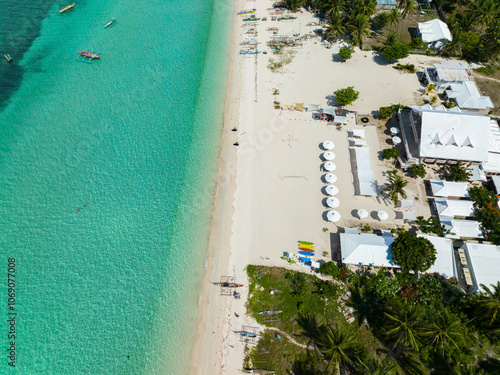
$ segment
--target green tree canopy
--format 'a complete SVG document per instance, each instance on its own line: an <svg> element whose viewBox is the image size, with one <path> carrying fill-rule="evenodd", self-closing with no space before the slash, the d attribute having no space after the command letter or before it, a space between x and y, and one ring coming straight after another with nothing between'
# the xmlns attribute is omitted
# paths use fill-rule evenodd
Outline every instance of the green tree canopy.
<svg viewBox="0 0 500 375"><path fill-rule="evenodd" d="M345 61L351 58L353 50L352 47L348 46L343 46L345 47L341 47L339 51L339 55L341 58L341 59Z"/></svg>
<svg viewBox="0 0 500 375"><path fill-rule="evenodd" d="M436 250L433 244L427 239L418 236L414 233L406 232L401 232L392 245L391 248L394 263L401 267L407 271L412 270L416 272L424 272L432 266L436 260Z"/></svg>
<svg viewBox="0 0 500 375"><path fill-rule="evenodd" d="M357 100L359 96L359 92L355 90L353 86L337 90L334 92L335 98L336 101L341 104L346 105L352 104L355 100Z"/></svg>
<svg viewBox="0 0 500 375"><path fill-rule="evenodd" d="M496 205L499 199L493 192L481 186L475 186L471 188L470 187L469 192L470 197L480 208L484 208L490 205Z"/></svg>
<svg viewBox="0 0 500 375"><path fill-rule="evenodd" d="M462 162L458 162L457 164L451 165L446 165L445 168L451 175L453 181L458 181L467 182L469 179L471 174L470 173L466 165Z"/></svg>
<svg viewBox="0 0 500 375"><path fill-rule="evenodd" d="M385 58L390 61L396 61L403 58L407 57L409 54L409 46L407 43L401 42L396 42L394 45L385 47L382 52Z"/></svg>

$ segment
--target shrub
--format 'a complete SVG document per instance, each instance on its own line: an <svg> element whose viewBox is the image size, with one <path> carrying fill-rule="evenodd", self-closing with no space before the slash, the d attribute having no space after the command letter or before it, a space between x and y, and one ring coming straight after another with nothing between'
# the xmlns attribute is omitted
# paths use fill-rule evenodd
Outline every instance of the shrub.
<svg viewBox="0 0 500 375"><path fill-rule="evenodd" d="M400 156L400 153L397 147L391 147L393 148L385 149L382 151L382 155L385 160L388 160L392 158L396 158Z"/></svg>
<svg viewBox="0 0 500 375"><path fill-rule="evenodd" d="M365 224L362 229L362 231L368 232L372 230L372 228L367 224Z"/></svg>
<svg viewBox="0 0 500 375"><path fill-rule="evenodd" d="M398 42L393 46L389 46L384 49L382 53L387 60L392 61L396 61L403 58L407 57L409 54L409 45L406 43L402 42Z"/></svg>
<svg viewBox="0 0 500 375"><path fill-rule="evenodd" d="M385 107L380 107L379 110L380 117L383 119L387 119L391 117L393 113L399 111L397 110L405 108L405 106L400 104L393 104L393 105Z"/></svg>
<svg viewBox="0 0 500 375"><path fill-rule="evenodd" d="M406 71L410 73L414 73L416 72L415 65L413 64L397 64L395 69L402 70Z"/></svg>
<svg viewBox="0 0 500 375"><path fill-rule="evenodd" d="M480 208L484 208L490 205L497 205L499 198L491 191L481 186L475 186L469 189L469 193L470 197Z"/></svg>
<svg viewBox="0 0 500 375"><path fill-rule="evenodd" d="M351 58L353 50L352 47L347 46L343 46L345 47L340 48L339 53L340 58L345 61Z"/></svg>
<svg viewBox="0 0 500 375"><path fill-rule="evenodd" d="M321 265L320 269L320 273L323 275L333 276L334 277L338 277L340 274L340 270L338 266L337 266L335 262L330 261Z"/></svg>
<svg viewBox="0 0 500 375"><path fill-rule="evenodd" d="M410 43L410 48L413 49L427 49L427 44L424 42L419 38L413 38Z"/></svg>
<svg viewBox="0 0 500 375"><path fill-rule="evenodd" d="M337 90L334 92L335 98L336 101L341 104L346 105L352 104L355 100L357 100L359 96L359 92L355 90L353 86L351 86L346 88Z"/></svg>
<svg viewBox="0 0 500 375"><path fill-rule="evenodd" d="M397 233L396 229L394 228L392 228L390 232L392 233L390 234L394 234Z"/></svg>
<svg viewBox="0 0 500 375"><path fill-rule="evenodd" d="M459 181L466 182L468 181L470 177L470 173L467 168L462 162L458 162L457 164L444 166L446 167L444 168L450 173L453 180L454 181Z"/></svg>
<svg viewBox="0 0 500 375"><path fill-rule="evenodd" d="M426 176L426 172L425 165L423 164L413 164L410 170L413 175L413 176L423 178Z"/></svg>

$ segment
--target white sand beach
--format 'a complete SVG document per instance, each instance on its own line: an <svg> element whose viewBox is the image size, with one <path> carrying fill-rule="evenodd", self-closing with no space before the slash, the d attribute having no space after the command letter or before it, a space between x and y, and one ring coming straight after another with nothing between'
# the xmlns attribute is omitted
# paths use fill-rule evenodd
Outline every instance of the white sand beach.
<svg viewBox="0 0 500 375"><path fill-rule="evenodd" d="M299 18L292 21L271 21L268 9L272 3L266 0L252 2L238 1L235 10L257 8L257 17L268 17L267 21L259 21L255 26L258 30L259 49L269 53L256 56L239 56L239 42L245 38L242 16L235 16L230 77L228 87L218 190L205 286L202 292L202 315L200 319L198 341L193 356L192 374L241 374L244 355L244 345L233 331L239 330L242 324L257 325L245 314L246 284L239 300L219 295L219 288L213 284L223 275L235 276L240 283L247 284L245 268L249 263L287 267L308 272L298 265L290 265L281 259L283 252L296 252L298 240L314 241L318 254L329 253L321 259L332 260L332 253L338 251L338 234L341 227L357 227L368 224L373 228L388 229L405 225L393 203L378 197L356 196L351 157L353 139L349 130L356 129L365 130L365 140L369 148L375 180L379 186L386 182L385 172L391 168L390 163L381 159L381 149L388 147L385 122L378 122L371 117L369 124L345 125L340 131L323 121L313 121L311 113L274 109L273 101L287 106L296 103L327 104L336 89L352 86L361 93L359 99L346 109L356 111L360 117L373 114L379 107L393 104L418 105L423 103L422 88L416 75L398 71L375 52L366 52L356 49L351 60L342 63L337 55L340 43L328 48L322 45L319 38L304 41L304 45L293 49L293 60L279 72L272 72L268 67L269 60L279 58L265 45L271 34L267 27L279 27L280 35L309 34L316 28L305 25L318 21L308 12L294 14ZM337 180L340 220L336 223L327 223L323 175L321 142L333 141ZM415 200L417 214L427 217L431 214L422 184L412 184L408 190L409 198ZM444 59L412 54L400 63L413 63L418 70ZM357 209L366 209L370 215L361 221L356 215ZM381 222L375 213L381 210L387 211L389 218Z"/></svg>

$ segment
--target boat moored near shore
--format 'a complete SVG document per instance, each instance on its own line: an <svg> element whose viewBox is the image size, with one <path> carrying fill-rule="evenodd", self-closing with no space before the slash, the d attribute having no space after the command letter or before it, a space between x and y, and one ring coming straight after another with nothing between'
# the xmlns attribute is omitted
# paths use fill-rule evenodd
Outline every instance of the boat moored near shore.
<svg viewBox="0 0 500 375"><path fill-rule="evenodd" d="M60 8L60 13L63 13L70 10L71 9L75 6L75 3L68 5L65 7L61 9Z"/></svg>

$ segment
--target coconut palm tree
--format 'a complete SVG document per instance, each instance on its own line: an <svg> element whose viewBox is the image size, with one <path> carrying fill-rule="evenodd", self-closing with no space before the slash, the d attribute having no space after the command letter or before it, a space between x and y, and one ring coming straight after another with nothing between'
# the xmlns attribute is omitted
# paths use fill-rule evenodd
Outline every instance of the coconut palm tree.
<svg viewBox="0 0 500 375"><path fill-rule="evenodd" d="M353 39L354 43L359 45L360 49L362 48L363 39L370 34L370 21L369 17L363 14L357 14L347 25L348 29L352 30Z"/></svg>
<svg viewBox="0 0 500 375"><path fill-rule="evenodd" d="M500 51L500 21L496 21L487 28L485 33L482 36L482 41L484 45L485 50L491 59L495 59L499 55Z"/></svg>
<svg viewBox="0 0 500 375"><path fill-rule="evenodd" d="M388 13L390 26L392 28L393 25L398 25L401 19L401 13L398 8L394 8Z"/></svg>
<svg viewBox="0 0 500 375"><path fill-rule="evenodd" d="M483 0L473 3L472 14L476 22L480 25L485 26L493 23L498 16L500 12L500 8L499 4L497 0Z"/></svg>
<svg viewBox="0 0 500 375"><path fill-rule="evenodd" d="M377 4L376 0L357 0L353 3L352 7L354 15L355 14L362 14L367 16L370 17L375 11Z"/></svg>
<svg viewBox="0 0 500 375"><path fill-rule="evenodd" d="M355 340L355 336L352 332L341 329L333 329L329 326L327 326L322 329L323 335L318 339L316 343L319 347L321 352L329 359L328 367L333 364L335 367L336 374L339 374L341 369L345 363L352 363L353 361L349 353L349 349Z"/></svg>
<svg viewBox="0 0 500 375"><path fill-rule="evenodd" d="M329 10L326 12L329 14L333 14L344 13L346 9L346 1L344 0L329 0L328 3Z"/></svg>
<svg viewBox="0 0 500 375"><path fill-rule="evenodd" d="M439 350L440 354L444 356L446 348L454 347L458 350L463 338L463 332L464 328L462 325L460 320L457 315L452 313L448 310L443 310L434 317L430 323L423 328L421 334L430 344L435 350Z"/></svg>
<svg viewBox="0 0 500 375"><path fill-rule="evenodd" d="M500 281L495 285L491 285L493 291L482 283L481 286L484 291L480 296L477 302L479 307L476 314L481 320L487 321L487 325L492 325L500 319Z"/></svg>
<svg viewBox="0 0 500 375"><path fill-rule="evenodd" d="M414 0L400 0L399 5L399 9L403 10L402 11L402 19L405 19L409 13L411 13L415 11L416 7L414 3Z"/></svg>
<svg viewBox="0 0 500 375"><path fill-rule="evenodd" d="M394 46L397 42L397 34L394 32L390 32L387 36L385 40L384 39L381 49L382 52L385 48Z"/></svg>
<svg viewBox="0 0 500 375"><path fill-rule="evenodd" d="M388 182L381 188L381 192L384 197L388 198L396 204L399 202L399 195L403 199L407 199L407 194L404 189L408 185L408 181L404 180L402 176L398 174L396 170L387 172L388 176Z"/></svg>
<svg viewBox="0 0 500 375"><path fill-rule="evenodd" d="M417 338L420 333L421 329L423 312L419 304L411 304L404 302L406 303L397 303L389 307L388 311L383 313L386 319L383 328L383 334L394 343L393 349L399 346L410 348L417 350L418 348Z"/></svg>
<svg viewBox="0 0 500 375"><path fill-rule="evenodd" d="M390 375L394 374L394 371L397 366L395 362L390 360L388 356L382 361L376 358L371 358L367 361L360 363L361 367L359 371L360 374L373 375Z"/></svg>
<svg viewBox="0 0 500 375"><path fill-rule="evenodd" d="M337 38L343 38L345 34L346 29L343 23L343 17L338 13L332 13L325 27L325 36L328 40L328 38L333 38L336 43Z"/></svg>
<svg viewBox="0 0 500 375"><path fill-rule="evenodd" d="M452 34L452 41L448 42L443 46L443 50L452 55L462 56L462 42L463 40L462 33L458 31L453 31Z"/></svg>

